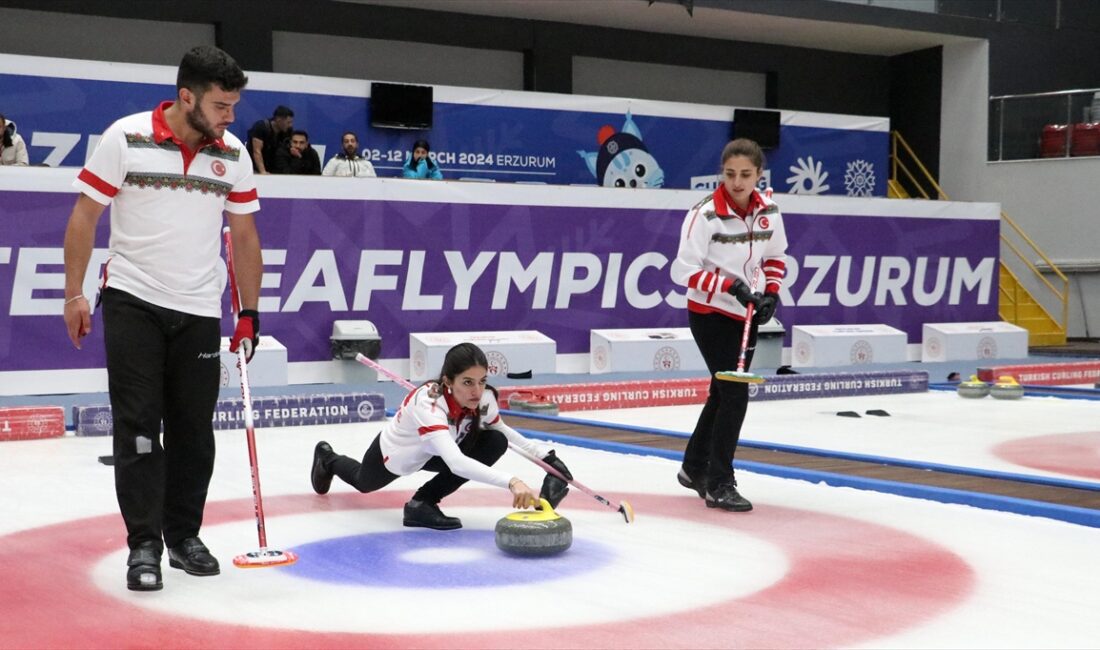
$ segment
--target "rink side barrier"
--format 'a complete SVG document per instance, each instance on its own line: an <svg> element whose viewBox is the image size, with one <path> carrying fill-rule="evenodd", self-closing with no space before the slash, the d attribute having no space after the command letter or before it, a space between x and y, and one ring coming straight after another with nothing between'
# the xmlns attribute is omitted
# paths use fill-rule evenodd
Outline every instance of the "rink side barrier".
<svg viewBox="0 0 1100 650"><path fill-rule="evenodd" d="M1046 364L1018 365L1010 365L985 368L979 367L976 372L979 379L986 382L991 382L1002 376L1009 375L1015 378L1019 383L1027 385L1068 385L1100 382L1100 360L1074 362L1058 362Z"/></svg>
<svg viewBox="0 0 1100 650"><path fill-rule="evenodd" d="M1088 508L1064 505L1014 497L844 474L751 461L734 460L735 469L763 475L825 484L831 487L846 487L912 498L924 499L947 504L960 504L984 509L1046 518L1100 529L1100 511ZM659 457L679 461L683 459L683 453L676 450L653 448L635 444L585 438L555 433L538 432L522 429L522 433L529 436L584 448L620 453Z"/></svg>
<svg viewBox="0 0 1100 650"><path fill-rule="evenodd" d="M384 398L380 393L351 393L252 397L254 425L258 428L335 424L379 421L385 417ZM110 405L73 406L73 419L75 434L79 436L97 436L110 435L113 427ZM240 429L244 427L243 405L241 398L226 398L218 401L213 418L214 430Z"/></svg>
<svg viewBox="0 0 1100 650"><path fill-rule="evenodd" d="M0 441L11 440L26 440L47 438L64 436L65 430L64 408L60 406L28 406L26 407L6 407L0 408Z"/></svg>
<svg viewBox="0 0 1100 650"><path fill-rule="evenodd" d="M708 396L709 377L683 379L649 380L531 386L506 386L498 388L501 408L510 408L509 400L513 398L555 402L564 411L701 404ZM868 371L861 372L769 375L763 384L749 384L749 396L752 401L926 392L929 384L927 371Z"/></svg>

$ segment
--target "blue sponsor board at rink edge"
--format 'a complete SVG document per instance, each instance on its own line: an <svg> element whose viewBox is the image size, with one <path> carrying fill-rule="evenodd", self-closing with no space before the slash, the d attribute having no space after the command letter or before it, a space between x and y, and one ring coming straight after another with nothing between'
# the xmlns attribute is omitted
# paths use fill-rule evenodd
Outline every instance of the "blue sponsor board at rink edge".
<svg viewBox="0 0 1100 650"><path fill-rule="evenodd" d="M929 375L926 371L856 371L850 372L780 375L768 376L764 383L749 384L749 399L755 401L763 401L789 399L876 395L923 392L928 391Z"/></svg>
<svg viewBox="0 0 1100 650"><path fill-rule="evenodd" d="M640 187L659 180L661 188L698 189L715 186L722 146L730 139L733 107L717 110L730 116L714 120L715 107L699 107L694 117L692 104L675 105L683 115L672 114L667 103L627 99L555 96L552 107L537 106L543 94L450 88L456 96L472 95L469 102L436 101L431 131L370 128L368 82L362 81L357 96L297 92L289 89L332 81L319 77L267 74L268 86L281 86L288 90L250 89L243 93L231 131L244 142L250 124L270 116L275 105L287 105L295 111L295 127L309 131L311 143L326 161L338 151L342 134L349 129L359 134L361 148L381 176L398 176L414 140L427 137L447 179L615 186L617 180L629 187L636 169L647 169L637 180ZM80 167L108 125L124 115L148 110L175 96L174 69L165 67L165 83L83 78L64 71L75 62L33 57L0 57L0 87L4 87L4 111L27 143L32 164ZM855 118L784 111L780 147L769 152L765 182L778 192L859 196L885 196L889 139L886 118ZM44 66L56 60L60 76L14 73L16 59ZM527 97L525 106L489 104L496 97ZM600 166L595 155L603 148L616 149L616 158ZM107 75L126 76L126 66L116 64ZM617 165L626 176L612 178ZM832 123L851 124L850 128L833 128Z"/></svg>
<svg viewBox="0 0 1100 650"><path fill-rule="evenodd" d="M384 397L376 393L342 393L328 394L256 397L252 399L254 427L261 428L338 424L379 421L385 418ZM73 418L75 434L79 436L100 436L111 435L113 428L110 406L105 405L73 406ZM242 399L238 398L218 399L213 418L214 430L242 429L245 425Z"/></svg>

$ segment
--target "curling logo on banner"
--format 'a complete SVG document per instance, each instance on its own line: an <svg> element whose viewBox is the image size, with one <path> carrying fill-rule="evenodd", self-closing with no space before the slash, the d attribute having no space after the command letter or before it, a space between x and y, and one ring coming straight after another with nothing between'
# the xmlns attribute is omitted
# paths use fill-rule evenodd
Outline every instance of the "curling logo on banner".
<svg viewBox="0 0 1100 650"><path fill-rule="evenodd" d="M850 352L850 361L854 364L868 364L873 362L874 356L874 350L872 345L868 342L864 340L858 340L852 344Z"/></svg>
<svg viewBox="0 0 1100 650"><path fill-rule="evenodd" d="M681 363L679 353L673 348L668 346L664 346L655 351L653 362L653 369L657 371L671 371L680 369Z"/></svg>
<svg viewBox="0 0 1100 650"><path fill-rule="evenodd" d="M800 365L807 365L811 358L811 351L812 349L809 343L804 341L798 341L794 347L794 353L796 362Z"/></svg>
<svg viewBox="0 0 1100 650"><path fill-rule="evenodd" d="M992 337L986 336L980 339L977 346L977 355L979 359L993 359L997 357L998 348L996 340Z"/></svg>
<svg viewBox="0 0 1100 650"><path fill-rule="evenodd" d="M495 350L488 350L485 354L489 365L488 369L488 375L493 376L506 375L509 371L509 364L507 356L500 352Z"/></svg>
<svg viewBox="0 0 1100 650"><path fill-rule="evenodd" d="M599 345L592 352L594 366L598 370L603 370L607 367L608 359L608 350L606 346Z"/></svg>

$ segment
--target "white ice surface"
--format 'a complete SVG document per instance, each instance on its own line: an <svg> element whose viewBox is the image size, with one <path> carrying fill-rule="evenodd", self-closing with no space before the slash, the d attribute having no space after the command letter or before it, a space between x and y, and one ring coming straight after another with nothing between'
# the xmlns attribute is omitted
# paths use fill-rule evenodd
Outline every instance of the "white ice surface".
<svg viewBox="0 0 1100 650"><path fill-rule="evenodd" d="M165 568L165 589L154 598L136 599L124 589L124 547L93 562L88 569L103 597L138 603L152 612L195 612L195 618L216 621L243 617L253 625L305 630L393 632L424 630L425 618L408 616L408 603L449 604L455 609L430 618L430 628L441 633L519 628L532 622L524 613L554 602L554 625L562 627L620 620L641 631L651 618L755 594L780 580L789 566L782 550L753 531L768 526L772 517L822 516L875 525L916 538L958 556L973 574L972 587L945 611L928 620L856 644L867 648L1035 647L1098 647L1100 636L1100 530L1044 519L740 472L741 490L757 507L735 531L728 526L730 514L707 509L674 481L677 461L580 449L556 445L578 480L611 497L634 494L638 521L631 525L575 490L561 508L575 523L575 538L615 549L615 558L608 566L558 580L474 589L395 589L317 584L278 570L242 571L228 566L231 556L257 547L252 519L208 526L202 535L226 567L218 578L196 579ZM746 436L821 448L825 440L864 453L907 457L974 466L993 463L983 451L994 440L1035 433L1052 422L1041 400L959 405L954 395L926 395L752 404ZM97 456L111 452L108 438L70 438L0 443L0 535L117 512L111 469L96 462ZM350 456L362 454L378 426L334 425L319 427L260 430L257 435L265 499L310 493L308 474L313 445L322 437ZM272 546L287 548L325 538L400 530L400 508L326 511L318 496L316 511L269 518L267 532ZM243 432L221 432L209 502L251 498L251 481ZM690 429L691 407L583 415L664 428ZM499 496L499 506L454 507L468 529L487 528L512 508L505 491L473 485L462 488ZM886 618L904 613L885 601L869 613L840 598L829 610L832 617L876 616ZM479 560L477 549L448 552L445 547L405 558L409 562L470 562ZM683 497L683 516L655 515L644 508L647 498ZM537 486L541 471L510 453L500 465ZM890 551L872 537L845 541L855 557ZM1060 431L1084 425L1083 414L1092 404L1066 404ZM837 418L834 411L885 408L892 418ZM426 477L402 477L385 490L410 494ZM660 629L654 629L650 647L664 647ZM354 492L337 480L332 495ZM819 646L809 637L800 646Z"/></svg>
<svg viewBox="0 0 1100 650"><path fill-rule="evenodd" d="M998 444L1041 436L1079 433L1096 435L1095 460L1100 467L1100 401L1028 396L1019 400L965 399L946 391L930 391L926 393L750 402L741 436L745 440L1021 474L1027 474L1096 483L1088 477L1023 466L996 455L992 450ZM702 405L566 412L564 417L645 427L691 434ZM886 410L890 417L866 415L872 409ZM837 416L840 411L856 411L860 418Z"/></svg>

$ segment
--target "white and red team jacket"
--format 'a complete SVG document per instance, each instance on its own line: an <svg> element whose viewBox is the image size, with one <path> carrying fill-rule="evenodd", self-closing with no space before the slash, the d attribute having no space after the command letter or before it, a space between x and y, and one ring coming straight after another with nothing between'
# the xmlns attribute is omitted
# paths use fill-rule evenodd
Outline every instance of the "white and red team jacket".
<svg viewBox="0 0 1100 650"><path fill-rule="evenodd" d="M721 183L714 193L688 211L683 222L678 252L670 270L672 281L687 288L688 310L698 313L721 313L737 320L744 320L746 309L728 292L735 279L740 279L756 291L778 293L785 273L787 240L781 215L776 202L754 190L747 209L743 215L735 206ZM754 274L760 268L763 274L754 285Z"/></svg>
<svg viewBox="0 0 1100 650"><path fill-rule="evenodd" d="M172 102L163 102L157 109L120 118L103 133L98 145L73 184L76 189L102 205L112 205L108 262L103 271L102 285L122 290L150 303L189 314L220 318L227 273L221 255L223 212L248 215L260 209L250 159L241 142L227 130L221 139L204 141L197 151L192 152L173 134L164 117L164 111Z"/></svg>
<svg viewBox="0 0 1100 650"><path fill-rule="evenodd" d="M456 475L467 479L500 487L507 488L512 475L483 464L463 454L458 446L470 431L473 413L457 404L449 391L441 391L437 384L432 383L417 388L408 395L381 433L380 444L384 465L391 473L402 476L417 472L434 456L439 456ZM504 434L509 442L543 459L551 449L527 439L502 421L496 397L491 390L485 390L479 405L482 429L494 429Z"/></svg>

